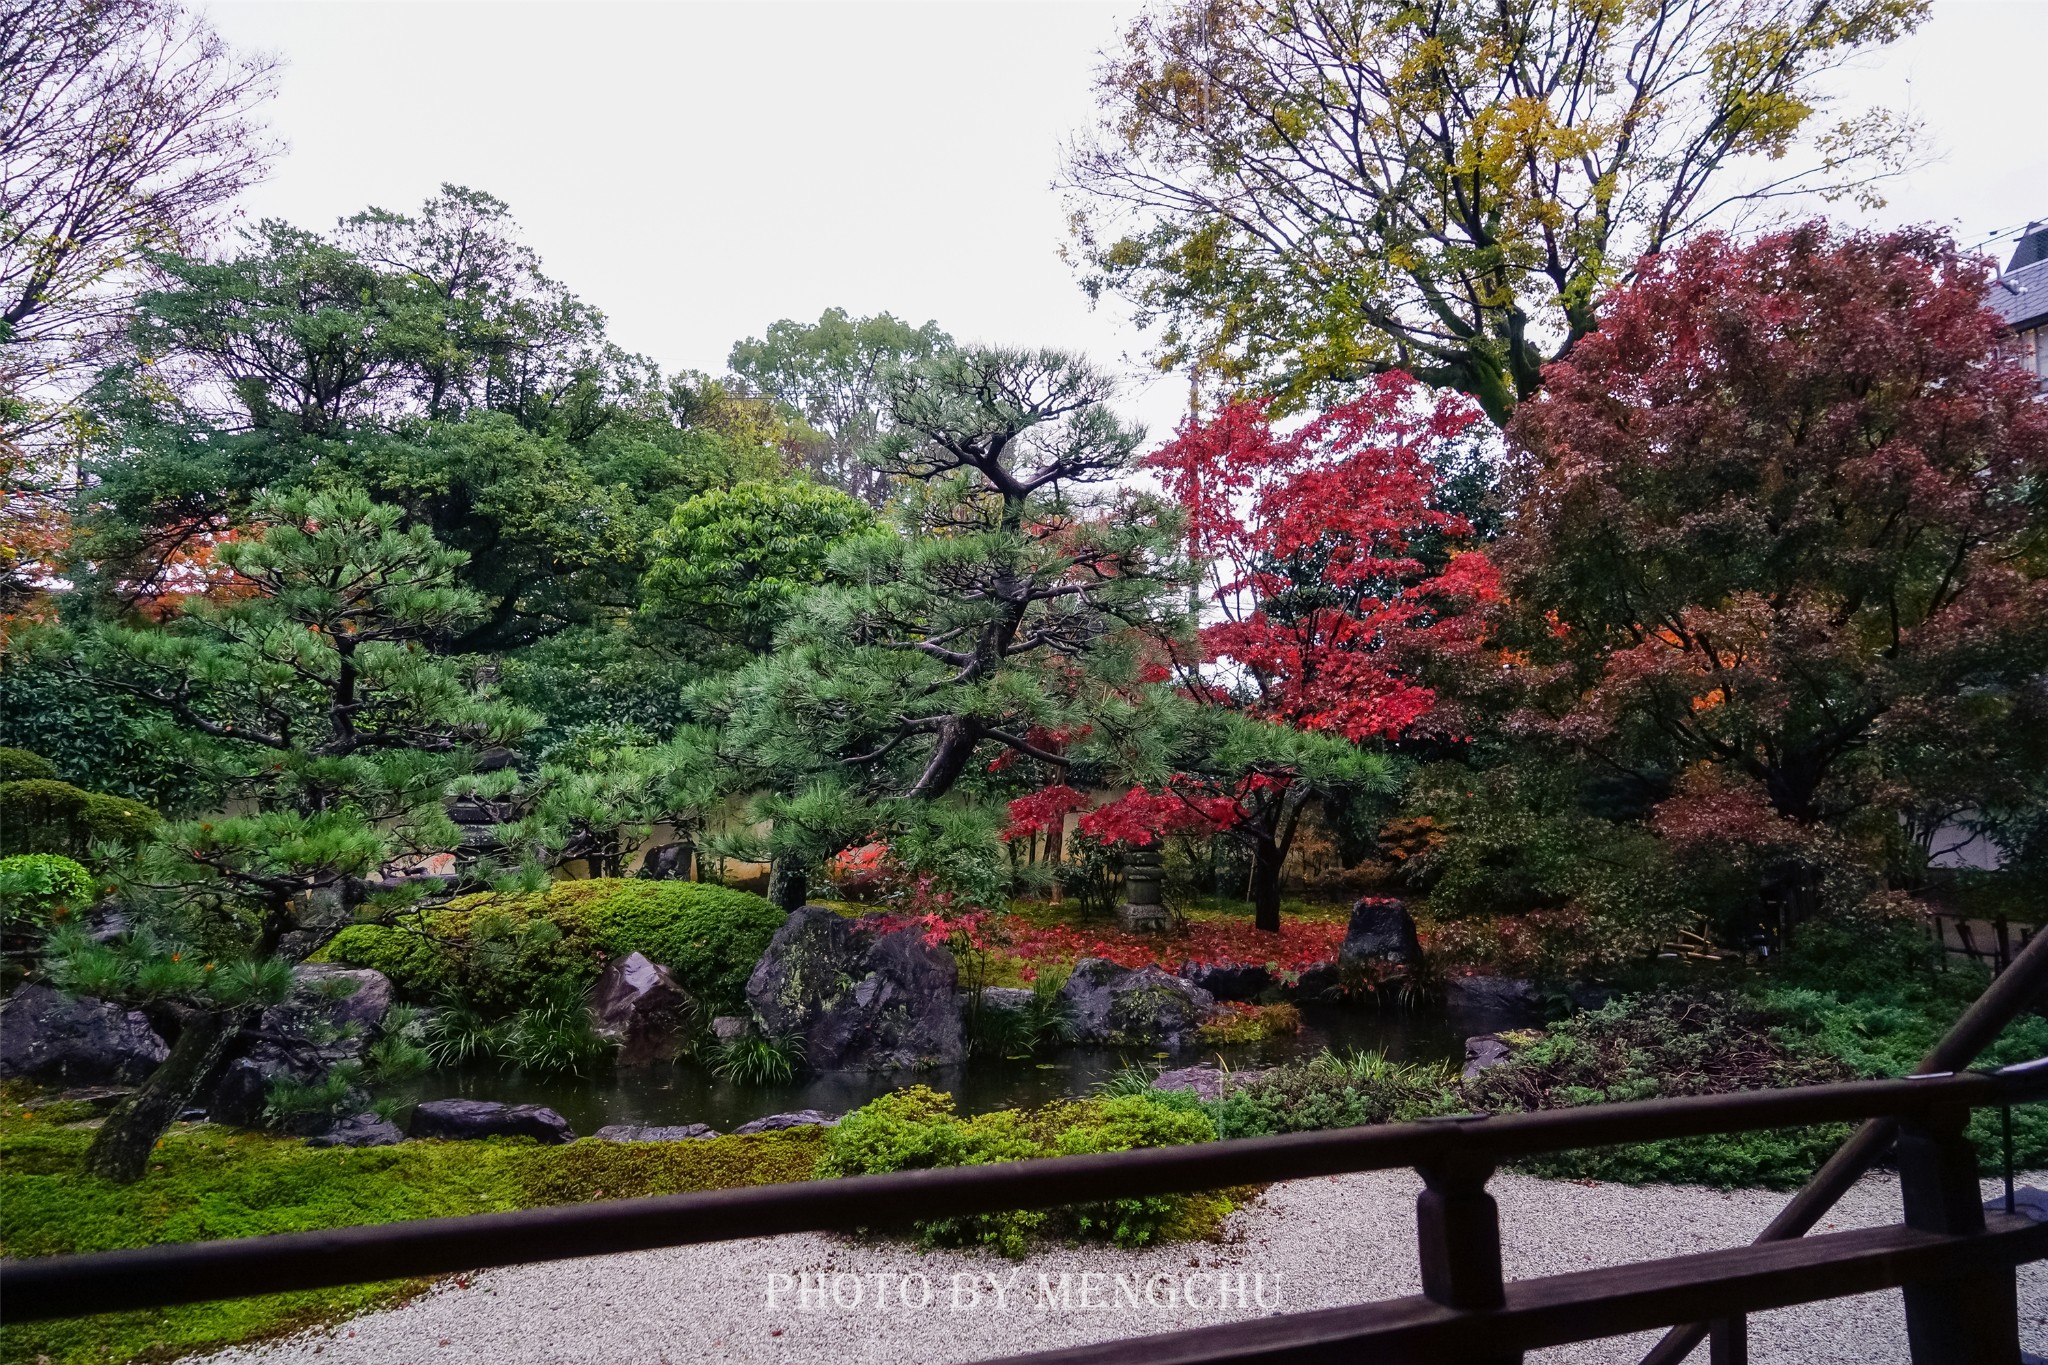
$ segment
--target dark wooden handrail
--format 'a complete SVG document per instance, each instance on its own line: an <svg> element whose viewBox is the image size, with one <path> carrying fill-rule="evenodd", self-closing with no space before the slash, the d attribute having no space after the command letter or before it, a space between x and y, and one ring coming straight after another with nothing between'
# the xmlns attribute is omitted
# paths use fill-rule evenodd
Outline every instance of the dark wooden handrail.
<svg viewBox="0 0 2048 1365"><path fill-rule="evenodd" d="M1409 1361L1444 1362L1542 1348L1657 1327L1695 1313L1759 1312L1822 1299L1887 1290L1920 1279L1944 1279L2048 1257L2048 1227L2019 1216L1995 1215L1987 1232L1968 1238L1925 1233L1902 1227L1871 1228L1760 1247L1744 1247L1507 1283L1502 1307L1486 1314L1458 1313L1421 1296L1215 1325L1192 1330L1002 1358L983 1365L1177 1365L1326 1362L1331 1365ZM1600 1304L1599 1332L1587 1332L1586 1307Z"/></svg>
<svg viewBox="0 0 2048 1365"><path fill-rule="evenodd" d="M1522 1157L1582 1148L1892 1116L1915 1117L2048 1098L2048 1060L1998 1071L1660 1100L1489 1117L1478 1116L1083 1156L719 1191L111 1252L0 1262L0 1317L17 1322L301 1290L785 1233L899 1226L911 1220L1229 1187L1342 1173L1405 1167L1476 1174L1479 1187L1493 1167Z"/></svg>

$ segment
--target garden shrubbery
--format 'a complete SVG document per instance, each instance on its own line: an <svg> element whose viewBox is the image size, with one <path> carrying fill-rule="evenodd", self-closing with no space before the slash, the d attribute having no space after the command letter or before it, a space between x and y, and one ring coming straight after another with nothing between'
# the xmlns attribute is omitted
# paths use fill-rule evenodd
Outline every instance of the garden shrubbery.
<svg viewBox="0 0 2048 1365"><path fill-rule="evenodd" d="M403 993L422 1001L455 997L490 1015L541 1006L566 984L580 988L596 977L606 959L637 951L669 968L702 1009L712 1014L742 1011L745 982L784 915L759 896L714 885L638 879L559 881L543 892L473 894L391 925L356 925L343 930L322 954L329 961L383 971Z"/></svg>
<svg viewBox="0 0 2048 1365"><path fill-rule="evenodd" d="M0 782L0 854L54 853L83 858L91 854L94 844L110 843L133 846L145 838L161 820L157 812L141 803L110 794L89 792L53 778L32 777Z"/></svg>
<svg viewBox="0 0 2048 1365"><path fill-rule="evenodd" d="M1123 1095L1047 1105L1033 1111L1003 1110L966 1117L956 1114L952 1097L920 1086L882 1097L843 1119L827 1136L821 1175L861 1175L1184 1144L1214 1139L1216 1128L1200 1110L1163 1095ZM1018 1211L922 1222L915 1231L924 1245L987 1245L1013 1256L1022 1254L1034 1236L1060 1235L1110 1241L1120 1246L1142 1246L1178 1232L1206 1230L1230 1207L1221 1196L1185 1195L1125 1199L1049 1210Z"/></svg>
<svg viewBox="0 0 2048 1365"><path fill-rule="evenodd" d="M1323 1055L1263 1071L1231 1085L1222 1098L1207 1106L1220 1136L1231 1139L1401 1121L1457 1110L1455 1074L1447 1066L1401 1064L1376 1053L1361 1052Z"/></svg>

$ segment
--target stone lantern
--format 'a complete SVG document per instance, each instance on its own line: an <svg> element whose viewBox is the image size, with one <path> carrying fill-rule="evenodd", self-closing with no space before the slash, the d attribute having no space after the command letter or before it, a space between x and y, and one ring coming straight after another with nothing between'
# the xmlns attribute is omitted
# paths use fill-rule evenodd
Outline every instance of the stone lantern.
<svg viewBox="0 0 2048 1365"><path fill-rule="evenodd" d="M1119 926L1127 932L1148 933L1166 932L1172 921L1162 901L1163 860L1157 847L1134 848L1126 855L1124 871L1125 897L1117 912Z"/></svg>

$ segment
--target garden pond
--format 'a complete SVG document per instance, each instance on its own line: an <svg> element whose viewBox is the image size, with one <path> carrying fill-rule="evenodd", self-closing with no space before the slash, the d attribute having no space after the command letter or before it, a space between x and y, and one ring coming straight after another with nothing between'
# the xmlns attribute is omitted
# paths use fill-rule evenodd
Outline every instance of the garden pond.
<svg viewBox="0 0 2048 1365"><path fill-rule="evenodd" d="M583 1075L537 1074L486 1062L437 1070L379 1089L378 1098L408 1104L444 1097L544 1105L561 1114L580 1135L610 1124L678 1125L701 1122L723 1132L765 1115L807 1108L840 1114L905 1085L919 1084L952 1094L963 1115L1089 1095L1103 1081L1134 1065L1161 1068L1216 1063L1238 1070L1270 1066L1330 1049L1382 1052L1396 1062L1460 1064L1466 1038L1505 1026L1509 1021L1485 1012L1450 1009L1407 1011L1305 1006L1300 1032L1255 1043L1191 1048L1174 1053L1103 1047L1067 1047L1029 1059L977 1059L963 1066L905 1073L817 1072L780 1084L744 1085L716 1078L707 1068L688 1061L641 1067L605 1067Z"/></svg>

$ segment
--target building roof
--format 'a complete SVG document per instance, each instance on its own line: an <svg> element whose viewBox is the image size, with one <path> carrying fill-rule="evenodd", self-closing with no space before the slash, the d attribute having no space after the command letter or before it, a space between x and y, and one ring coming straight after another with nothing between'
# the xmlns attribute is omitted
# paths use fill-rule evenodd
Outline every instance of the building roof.
<svg viewBox="0 0 2048 1365"><path fill-rule="evenodd" d="M2048 321L2048 226L2031 222L2021 236L2005 271L1991 286L1986 303L2010 327L2019 330Z"/></svg>

